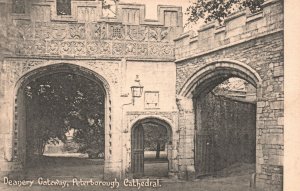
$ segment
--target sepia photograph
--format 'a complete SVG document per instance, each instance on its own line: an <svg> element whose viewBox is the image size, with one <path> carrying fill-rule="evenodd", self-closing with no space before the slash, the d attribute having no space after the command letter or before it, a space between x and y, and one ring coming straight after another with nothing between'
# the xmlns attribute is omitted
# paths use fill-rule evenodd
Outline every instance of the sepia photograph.
<svg viewBox="0 0 300 191"><path fill-rule="evenodd" d="M189 191L284 191L285 130L284 39L284 0L0 0L0 191L92 191L96 190Z"/></svg>

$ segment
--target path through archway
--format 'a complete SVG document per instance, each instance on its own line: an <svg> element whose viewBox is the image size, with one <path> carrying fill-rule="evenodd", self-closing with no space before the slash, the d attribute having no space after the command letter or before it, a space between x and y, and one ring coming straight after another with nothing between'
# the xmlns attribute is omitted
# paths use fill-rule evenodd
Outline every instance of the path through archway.
<svg viewBox="0 0 300 191"><path fill-rule="evenodd" d="M86 72L82 70L77 66L68 64L59 64L54 66L48 66L41 68L35 70L21 78L17 91L15 111L15 122L16 126L15 137L17 147L15 147L16 152L14 158L21 162L28 177L39 177L42 175L47 178L56 177L71 177L78 176L78 178L91 177L103 178L105 151L105 128L106 126L105 113L107 94L102 81L95 75Z"/></svg>
<svg viewBox="0 0 300 191"><path fill-rule="evenodd" d="M132 155L131 160L132 170L133 176L137 178L144 177L167 177L169 172L170 165L169 160L171 156L170 151L172 143L172 132L170 126L165 122L161 120L153 118L149 118L141 120L134 124L133 129L132 127L131 142Z"/></svg>

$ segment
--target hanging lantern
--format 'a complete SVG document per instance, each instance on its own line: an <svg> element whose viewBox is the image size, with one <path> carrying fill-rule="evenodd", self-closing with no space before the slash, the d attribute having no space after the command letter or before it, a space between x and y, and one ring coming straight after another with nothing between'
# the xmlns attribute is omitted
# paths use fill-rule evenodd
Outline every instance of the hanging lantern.
<svg viewBox="0 0 300 191"><path fill-rule="evenodd" d="M145 88L141 85L140 80L138 75L136 75L136 79L134 80L134 84L135 85L131 86L131 90L133 101L133 106L134 104L134 98L137 97L141 97L143 92L143 88Z"/></svg>

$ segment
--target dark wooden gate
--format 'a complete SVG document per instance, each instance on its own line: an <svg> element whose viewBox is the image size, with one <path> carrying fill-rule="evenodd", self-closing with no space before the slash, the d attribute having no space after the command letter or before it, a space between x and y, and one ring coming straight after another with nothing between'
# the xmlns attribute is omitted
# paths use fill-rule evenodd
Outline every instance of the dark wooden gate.
<svg viewBox="0 0 300 191"><path fill-rule="evenodd" d="M197 177L209 175L213 174L215 169L214 168L215 164L214 163L214 155L213 151L214 145L213 136L211 135L200 135L198 134L196 138L196 152L195 159L196 173Z"/></svg>
<svg viewBox="0 0 300 191"><path fill-rule="evenodd" d="M132 171L134 178L138 178L142 176L143 176L144 172L144 130L142 125L138 125L133 129L131 141L132 149L132 156L131 160L132 166Z"/></svg>

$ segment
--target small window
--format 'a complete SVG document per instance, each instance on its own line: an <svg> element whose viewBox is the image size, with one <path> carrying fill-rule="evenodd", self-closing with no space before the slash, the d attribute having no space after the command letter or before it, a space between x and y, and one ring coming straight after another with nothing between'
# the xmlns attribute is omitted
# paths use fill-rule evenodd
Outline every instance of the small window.
<svg viewBox="0 0 300 191"><path fill-rule="evenodd" d="M57 15L71 15L71 0L57 0Z"/></svg>
<svg viewBox="0 0 300 191"><path fill-rule="evenodd" d="M15 13L20 14L24 14L25 12L25 0L13 0L12 3L12 12Z"/></svg>

